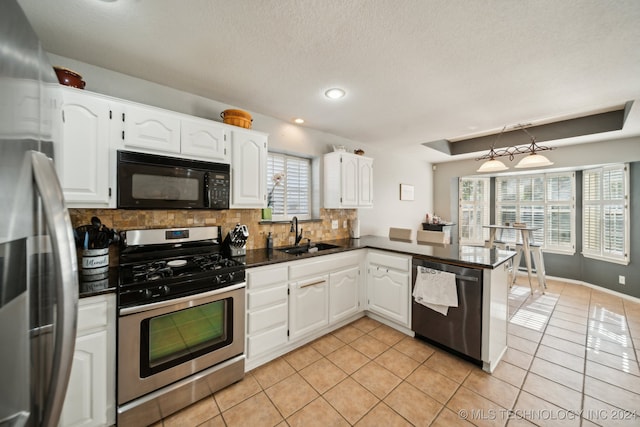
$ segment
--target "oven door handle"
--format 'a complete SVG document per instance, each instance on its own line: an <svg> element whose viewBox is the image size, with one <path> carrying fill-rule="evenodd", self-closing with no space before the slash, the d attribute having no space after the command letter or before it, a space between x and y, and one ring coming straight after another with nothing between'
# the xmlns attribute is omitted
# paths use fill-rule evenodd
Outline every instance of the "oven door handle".
<svg viewBox="0 0 640 427"><path fill-rule="evenodd" d="M193 295L167 300L154 303L131 307L121 308L118 313L122 316L134 314L152 310L194 300L217 295L244 288L246 287L245 281L218 289Z"/></svg>

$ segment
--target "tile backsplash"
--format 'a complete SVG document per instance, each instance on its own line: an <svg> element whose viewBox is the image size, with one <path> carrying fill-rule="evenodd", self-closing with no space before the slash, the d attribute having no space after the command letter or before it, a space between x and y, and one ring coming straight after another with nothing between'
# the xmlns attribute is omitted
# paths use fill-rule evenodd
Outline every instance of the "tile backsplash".
<svg viewBox="0 0 640 427"><path fill-rule="evenodd" d="M256 249L266 247L266 237L271 231L275 247L293 244L294 234L290 232L290 223L261 222L261 209L205 210L131 210L109 209L69 209L72 224L74 228L83 225L90 224L90 219L94 216L98 217L105 226L120 231L134 229L211 226L221 226L223 237L237 224L246 224L249 229L249 238L247 242L247 249ZM304 230L303 238L309 238L313 241L319 241L349 238L349 220L357 218L357 209L320 209L320 220L300 222L299 227ZM118 257L116 247L110 247L110 265L116 266ZM332 223L336 219L338 223L338 229L332 229Z"/></svg>

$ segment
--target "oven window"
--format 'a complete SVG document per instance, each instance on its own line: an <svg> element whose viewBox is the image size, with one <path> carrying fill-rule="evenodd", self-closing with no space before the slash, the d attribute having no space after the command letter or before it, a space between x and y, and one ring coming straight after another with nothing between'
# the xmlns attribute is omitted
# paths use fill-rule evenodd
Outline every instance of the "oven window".
<svg viewBox="0 0 640 427"><path fill-rule="evenodd" d="M199 186L199 179L186 177L177 177L148 174L135 173L131 176L132 182L132 197L136 200L143 200L198 201L200 193Z"/></svg>
<svg viewBox="0 0 640 427"><path fill-rule="evenodd" d="M145 377L193 359L227 345L232 342L232 297L223 300L212 302L144 320L141 324L141 376Z"/></svg>

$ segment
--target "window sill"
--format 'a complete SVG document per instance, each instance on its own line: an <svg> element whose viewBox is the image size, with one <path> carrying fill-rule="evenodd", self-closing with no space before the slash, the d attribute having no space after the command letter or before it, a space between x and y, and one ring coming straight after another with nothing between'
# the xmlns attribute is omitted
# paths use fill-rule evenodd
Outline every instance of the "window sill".
<svg viewBox="0 0 640 427"><path fill-rule="evenodd" d="M629 264L629 259L617 258L606 257L599 255L592 254L581 252L582 256L586 258L602 261L621 265L625 265L625 266Z"/></svg>

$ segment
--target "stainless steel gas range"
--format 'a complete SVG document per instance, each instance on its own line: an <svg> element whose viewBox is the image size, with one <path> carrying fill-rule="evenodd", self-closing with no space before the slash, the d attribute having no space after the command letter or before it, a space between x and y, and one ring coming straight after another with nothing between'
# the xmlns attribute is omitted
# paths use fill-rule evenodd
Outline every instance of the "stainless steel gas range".
<svg viewBox="0 0 640 427"><path fill-rule="evenodd" d="M245 265L237 259L224 256L221 243L221 229L217 227L167 229L133 230L123 232L120 256L120 275L118 289L118 337L117 378L118 426L148 425L165 417L226 386L242 379L244 374Z"/></svg>

